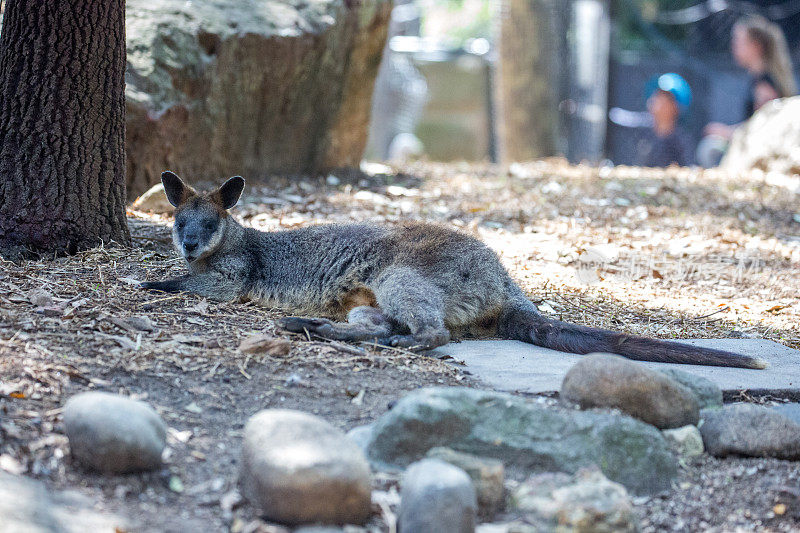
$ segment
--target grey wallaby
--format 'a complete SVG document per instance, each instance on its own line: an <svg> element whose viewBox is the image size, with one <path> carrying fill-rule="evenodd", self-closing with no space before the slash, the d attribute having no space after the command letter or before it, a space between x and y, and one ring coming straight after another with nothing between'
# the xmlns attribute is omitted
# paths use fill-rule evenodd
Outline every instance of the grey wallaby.
<svg viewBox="0 0 800 533"><path fill-rule="evenodd" d="M445 344L454 336L500 336L570 353L609 352L637 360L764 369L765 363L758 358L576 325L543 317L505 270L495 253L474 237L436 224L412 222L391 226L364 224L322 225L287 231L264 232L241 226L228 212L238 201L246 182L237 175L212 192L198 193L170 171L161 174L167 198L176 207L173 230L174 245L187 261L190 274L178 278L141 284L145 288L170 292L185 291L220 300L250 299L294 313L323 316L327 318L284 317L279 323L284 329L341 341L375 341L380 344L426 350Z"/></svg>

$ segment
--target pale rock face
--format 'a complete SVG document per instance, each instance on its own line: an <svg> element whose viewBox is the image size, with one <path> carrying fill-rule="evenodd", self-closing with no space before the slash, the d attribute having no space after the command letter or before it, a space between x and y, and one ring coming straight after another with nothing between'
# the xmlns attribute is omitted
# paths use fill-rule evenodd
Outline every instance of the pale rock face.
<svg viewBox="0 0 800 533"><path fill-rule="evenodd" d="M162 453L166 445L166 426L160 416L146 403L114 394L102 392L85 392L70 398L64 407L64 422L72 456L80 463L90 469L108 473L125 473L157 469L161 464Z"/></svg>
<svg viewBox="0 0 800 533"><path fill-rule="evenodd" d="M130 0L126 6L127 59L126 88L127 119L126 123L127 181L129 198L134 198L156 183L161 172L167 168L193 181L235 175L256 178L276 173L296 173L359 165L366 141L372 89L385 42L392 2L385 0L364 0L356 3L343 0L205 0L197 3L180 0Z"/></svg>
<svg viewBox="0 0 800 533"><path fill-rule="evenodd" d="M723 168L733 171L746 171L752 169L758 169L788 176L800 174L800 123L797 119L800 114L800 96L771 101L757 111L752 118L737 129L733 137L729 148L721 164Z"/></svg>
<svg viewBox="0 0 800 533"><path fill-rule="evenodd" d="M175 208L169 202L166 197L163 184L159 183L149 189L135 200L132 205L133 209L150 213L161 214L169 214L173 213Z"/></svg>

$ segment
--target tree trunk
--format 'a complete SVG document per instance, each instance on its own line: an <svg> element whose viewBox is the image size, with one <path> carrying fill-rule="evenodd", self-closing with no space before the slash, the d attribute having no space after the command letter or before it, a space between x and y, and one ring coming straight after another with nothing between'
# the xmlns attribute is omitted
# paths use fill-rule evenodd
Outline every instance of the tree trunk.
<svg viewBox="0 0 800 533"><path fill-rule="evenodd" d="M554 27L553 6L551 0L501 0L500 16L499 60L497 83L499 116L500 156L503 161L518 161L553 155L555 151L557 127L557 89L558 79L555 66L557 43Z"/></svg>
<svg viewBox="0 0 800 533"><path fill-rule="evenodd" d="M7 253L26 250L38 253L72 253L104 243L128 243L130 238L125 217L124 141L125 129L124 75L125 63L124 0L43 1L39 0L14 0L6 5L0 41L0 249Z"/></svg>

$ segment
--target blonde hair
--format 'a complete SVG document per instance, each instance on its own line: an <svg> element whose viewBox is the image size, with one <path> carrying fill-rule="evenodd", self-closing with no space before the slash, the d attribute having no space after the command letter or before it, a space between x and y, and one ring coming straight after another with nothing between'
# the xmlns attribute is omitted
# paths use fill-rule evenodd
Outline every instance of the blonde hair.
<svg viewBox="0 0 800 533"><path fill-rule="evenodd" d="M797 89L787 42L783 32L779 26L759 15L748 15L737 21L736 27L742 28L753 42L758 43L762 50L766 71L777 85L777 89L781 97L793 96L797 93Z"/></svg>

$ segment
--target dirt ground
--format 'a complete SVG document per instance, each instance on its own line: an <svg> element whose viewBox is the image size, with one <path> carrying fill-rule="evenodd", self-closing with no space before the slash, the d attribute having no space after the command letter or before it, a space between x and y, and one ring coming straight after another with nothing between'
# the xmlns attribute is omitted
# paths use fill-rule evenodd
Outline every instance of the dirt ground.
<svg viewBox="0 0 800 533"><path fill-rule="evenodd" d="M251 304L214 302L190 295L168 295L142 291L135 281L183 273L184 267L171 248L168 217L130 211L133 247L103 247L69 257L14 264L0 259L0 468L42 480L52 489L75 489L93 498L99 509L127 517L130 531L268 531L248 506L233 499L242 426L250 415L266 407L296 408L316 413L345 430L374 420L407 391L433 384L477 386L466 368L403 351L325 342L275 331L274 321L281 313ZM800 215L789 183L773 183L758 175L733 179L719 173L679 169L660 171L575 167L556 160L505 167L417 164L397 170L370 164L363 173L315 178L276 178L268 183L250 184L236 214L243 222L265 230L336 221L394 222L405 219L437 220L476 234L497 250L512 273L545 313L581 323L661 337L759 336L800 348L797 266L800 261ZM683 466L677 489L664 497L636 500L643 531L746 530L787 531L800 529L800 467L792 462L737 458L721 460L706 457ZM84 390L108 390L144 399L156 407L170 427L168 463L160 473L109 477L85 472L71 462L60 414L65 399ZM379 475L374 484L386 498L376 503L371 528L383 532L392 518L394 477ZM262 333L279 335L289 344L271 354L248 354L238 348L243 339Z"/></svg>

